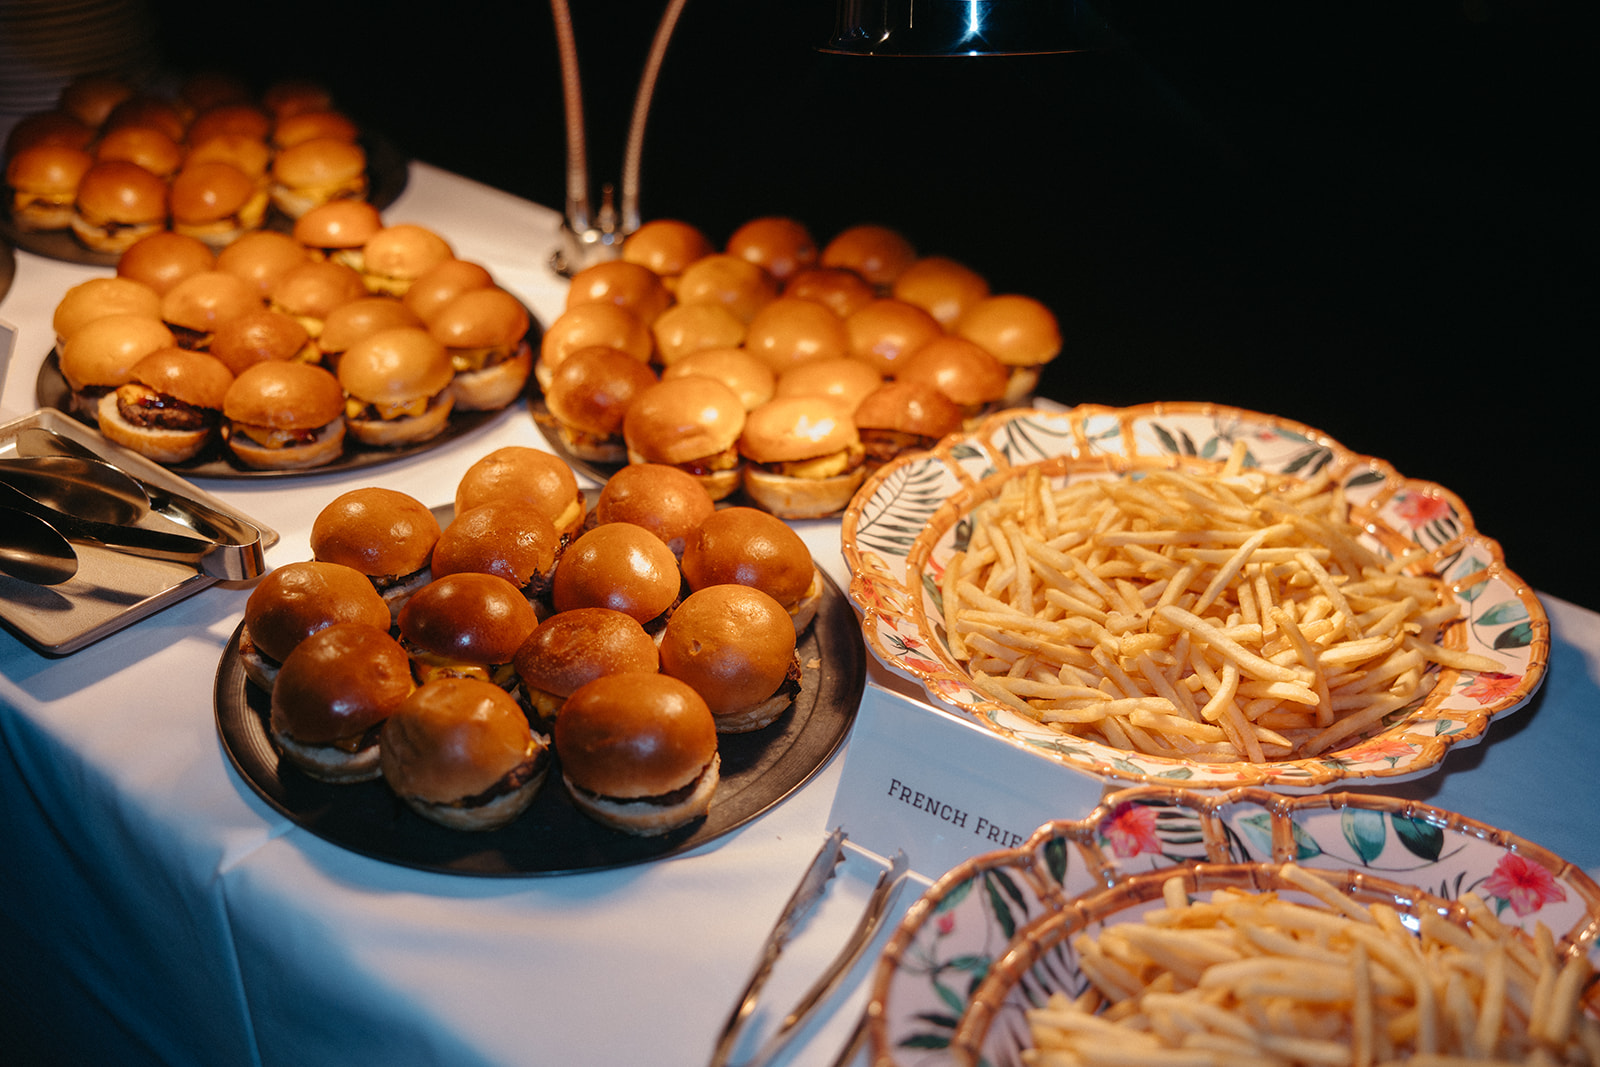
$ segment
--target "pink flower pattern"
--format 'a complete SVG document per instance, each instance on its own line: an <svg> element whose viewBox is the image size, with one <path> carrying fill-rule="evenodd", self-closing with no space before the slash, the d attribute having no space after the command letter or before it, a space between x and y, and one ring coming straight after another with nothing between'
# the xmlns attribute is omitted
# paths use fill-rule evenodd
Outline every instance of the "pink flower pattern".
<svg viewBox="0 0 1600 1067"><path fill-rule="evenodd" d="M1411 527L1418 527L1437 520L1449 518L1451 514L1451 506L1443 497L1414 492L1407 492L1396 497L1396 511Z"/></svg>
<svg viewBox="0 0 1600 1067"><path fill-rule="evenodd" d="M1515 853L1507 853L1497 864L1494 871L1484 883L1484 890L1491 895L1505 901L1517 916L1526 917L1540 910L1548 903L1565 901L1567 895L1547 869Z"/></svg>
<svg viewBox="0 0 1600 1067"><path fill-rule="evenodd" d="M1485 705L1494 703L1514 693L1520 685L1523 676L1509 674L1484 672L1474 676L1472 681L1461 689L1462 694Z"/></svg>
<svg viewBox="0 0 1600 1067"><path fill-rule="evenodd" d="M1162 853L1162 844L1156 830L1156 815L1154 809L1147 806L1125 803L1115 809L1101 826L1100 831L1113 853L1119 857L1126 858L1145 853Z"/></svg>

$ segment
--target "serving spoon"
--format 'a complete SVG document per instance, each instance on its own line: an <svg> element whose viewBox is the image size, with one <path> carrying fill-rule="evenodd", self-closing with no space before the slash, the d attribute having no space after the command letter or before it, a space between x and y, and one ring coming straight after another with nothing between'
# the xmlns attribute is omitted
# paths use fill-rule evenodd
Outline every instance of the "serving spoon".
<svg viewBox="0 0 1600 1067"><path fill-rule="evenodd" d="M70 542L41 517L13 508L0 506L0 572L34 585L59 585L74 577L78 569L78 557Z"/></svg>

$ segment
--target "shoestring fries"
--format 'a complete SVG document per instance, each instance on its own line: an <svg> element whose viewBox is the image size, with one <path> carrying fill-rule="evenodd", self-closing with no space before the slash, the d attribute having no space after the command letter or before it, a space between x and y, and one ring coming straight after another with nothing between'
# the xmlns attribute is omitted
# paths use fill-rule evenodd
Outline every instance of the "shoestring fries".
<svg viewBox="0 0 1600 1067"><path fill-rule="evenodd" d="M1547 927L1530 937L1500 922L1480 897L1463 894L1464 923L1424 910L1414 934L1390 905L1362 906L1309 872L1286 865L1284 880L1316 898L1317 904L1292 902L1277 893L1222 889L1191 903L1178 877L1163 883L1163 907L1073 939L1081 970L1091 984L1077 999L1057 992L1027 1016L1034 1047L1021 1054L1026 1067L1279 1067L1381 1067L1401 1061L1416 1067L1600 1064L1600 1022L1583 1010L1580 998L1594 971L1582 953L1560 958Z"/></svg>
<svg viewBox="0 0 1600 1067"><path fill-rule="evenodd" d="M1494 661L1441 644L1441 632L1457 618L1457 608L1442 581L1414 571L1416 556L1388 558L1363 545L1340 486L1324 474L1305 480L1241 468L1242 448L1215 471L1160 469L1124 477L1074 479L1058 487L1034 467L975 509L967 549L948 560L940 585L949 650L967 667L977 690L1043 724L1147 754L1214 762L1259 762L1315 756L1350 740L1427 694L1438 675L1434 665L1493 672Z"/></svg>

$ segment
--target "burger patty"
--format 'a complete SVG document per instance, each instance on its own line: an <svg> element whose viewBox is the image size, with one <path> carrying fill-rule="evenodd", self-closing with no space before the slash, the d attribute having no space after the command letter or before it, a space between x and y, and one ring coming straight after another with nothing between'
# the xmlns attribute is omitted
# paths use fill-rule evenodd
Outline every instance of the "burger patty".
<svg viewBox="0 0 1600 1067"><path fill-rule="evenodd" d="M860 432L861 442L865 449L868 460L879 464L889 462L904 452L930 449L937 443L937 439L886 429L871 430L863 428Z"/></svg>
<svg viewBox="0 0 1600 1067"><path fill-rule="evenodd" d="M519 764L482 792L454 801L451 806L463 808L471 808L484 806L503 796L517 791L546 770L550 759L548 748L541 745L537 747L533 756Z"/></svg>
<svg viewBox="0 0 1600 1067"><path fill-rule="evenodd" d="M695 792L706 773L706 768L702 768L701 772L683 786L662 794L640 797L621 798L600 793L569 782L569 787L576 789L588 796L616 802L641 803L668 807L683 803Z"/></svg>
<svg viewBox="0 0 1600 1067"><path fill-rule="evenodd" d="M117 389L118 412L126 421L141 428L182 431L208 430L216 426L220 420L220 412L197 407L137 384L128 384Z"/></svg>

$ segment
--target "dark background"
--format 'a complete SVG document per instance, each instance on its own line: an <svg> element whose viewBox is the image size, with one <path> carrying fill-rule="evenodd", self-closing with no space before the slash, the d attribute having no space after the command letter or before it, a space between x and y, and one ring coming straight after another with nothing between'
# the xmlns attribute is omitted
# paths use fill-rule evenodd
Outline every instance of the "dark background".
<svg viewBox="0 0 1600 1067"><path fill-rule="evenodd" d="M848 224L870 220L898 227L925 253L949 254L983 272L996 290L1034 294L1058 313L1066 340L1040 391L1065 403L1205 399L1293 418L1458 493L1516 570L1536 588L1600 609L1593 554L1596 315L1595 28L1587 2L1531 0L1330 4L1111 0L1098 6L1118 47L1073 55L969 59L841 58L816 51L833 26L830 0L694 0L667 56L646 143L642 184L643 216L686 218L720 241L747 217L783 213L805 221L821 241ZM298 73L325 81L345 109L414 156L557 208L564 202L564 136L555 40L546 4L372 5L282 0L255 16L247 34L226 31L209 2L156 2L167 58L178 69L228 65L259 82ZM631 99L662 2L574 0L596 183L617 178Z"/></svg>

